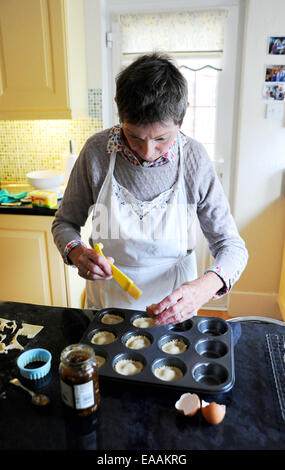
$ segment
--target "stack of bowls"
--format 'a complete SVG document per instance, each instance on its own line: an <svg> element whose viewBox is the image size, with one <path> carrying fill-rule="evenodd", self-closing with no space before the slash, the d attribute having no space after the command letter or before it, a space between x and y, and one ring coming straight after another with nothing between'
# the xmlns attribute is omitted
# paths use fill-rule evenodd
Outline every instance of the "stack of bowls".
<svg viewBox="0 0 285 470"><path fill-rule="evenodd" d="M58 194L60 187L64 181L64 173L56 170L42 170L40 171L35 171L31 172L26 175L28 181L30 185L37 189L41 190L50 191L56 191Z"/></svg>

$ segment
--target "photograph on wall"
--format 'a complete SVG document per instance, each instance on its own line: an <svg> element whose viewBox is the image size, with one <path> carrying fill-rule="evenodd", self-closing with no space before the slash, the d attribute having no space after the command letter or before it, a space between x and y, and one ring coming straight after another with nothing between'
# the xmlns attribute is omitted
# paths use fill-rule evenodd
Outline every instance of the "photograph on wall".
<svg viewBox="0 0 285 470"><path fill-rule="evenodd" d="M269 40L269 46L268 53L274 55L285 55L285 36L283 37L270 37Z"/></svg>
<svg viewBox="0 0 285 470"><path fill-rule="evenodd" d="M281 83L266 83L264 84L263 97L264 99L269 100L284 101L285 95L285 84Z"/></svg>
<svg viewBox="0 0 285 470"><path fill-rule="evenodd" d="M272 66L267 66L266 69L265 78L265 82L285 82L285 65L274 65Z"/></svg>

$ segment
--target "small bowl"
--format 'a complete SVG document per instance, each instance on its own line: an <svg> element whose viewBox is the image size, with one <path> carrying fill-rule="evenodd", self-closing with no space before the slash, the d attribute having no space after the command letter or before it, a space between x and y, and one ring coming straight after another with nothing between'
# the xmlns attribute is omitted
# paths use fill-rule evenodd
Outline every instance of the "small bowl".
<svg viewBox="0 0 285 470"><path fill-rule="evenodd" d="M29 183L31 185L37 189L46 190L57 190L61 185L64 181L64 175L62 172L55 170L44 170L40 171L34 171L27 174L26 176Z"/></svg>

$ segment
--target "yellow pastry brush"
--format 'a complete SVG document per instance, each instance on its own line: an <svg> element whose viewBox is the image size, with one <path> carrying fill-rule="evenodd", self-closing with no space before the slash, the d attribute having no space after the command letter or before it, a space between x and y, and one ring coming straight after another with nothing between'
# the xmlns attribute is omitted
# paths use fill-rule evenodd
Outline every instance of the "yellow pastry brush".
<svg viewBox="0 0 285 470"><path fill-rule="evenodd" d="M104 257L108 262L111 265L112 269L113 276L114 278L123 289L124 290L133 297L137 300L142 294L142 292L134 283L131 279L130 279L107 259L104 255L102 251L103 247L103 243L98 243L94 245L94 247L95 251Z"/></svg>

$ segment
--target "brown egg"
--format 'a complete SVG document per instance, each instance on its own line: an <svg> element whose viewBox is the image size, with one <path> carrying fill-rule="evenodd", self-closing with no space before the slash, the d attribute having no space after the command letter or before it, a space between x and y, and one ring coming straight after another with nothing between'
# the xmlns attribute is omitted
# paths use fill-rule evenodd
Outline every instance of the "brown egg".
<svg viewBox="0 0 285 470"><path fill-rule="evenodd" d="M226 407L225 405L221 405L214 402L209 403L202 401L202 406L201 410L202 414L208 423L212 424L216 424L214 425L221 423L224 418L226 411Z"/></svg>
<svg viewBox="0 0 285 470"><path fill-rule="evenodd" d="M191 416L195 415L200 408L201 406L200 400L197 394L186 393L182 395L181 395L180 399L175 403L175 407L177 411L185 415L186 416Z"/></svg>

